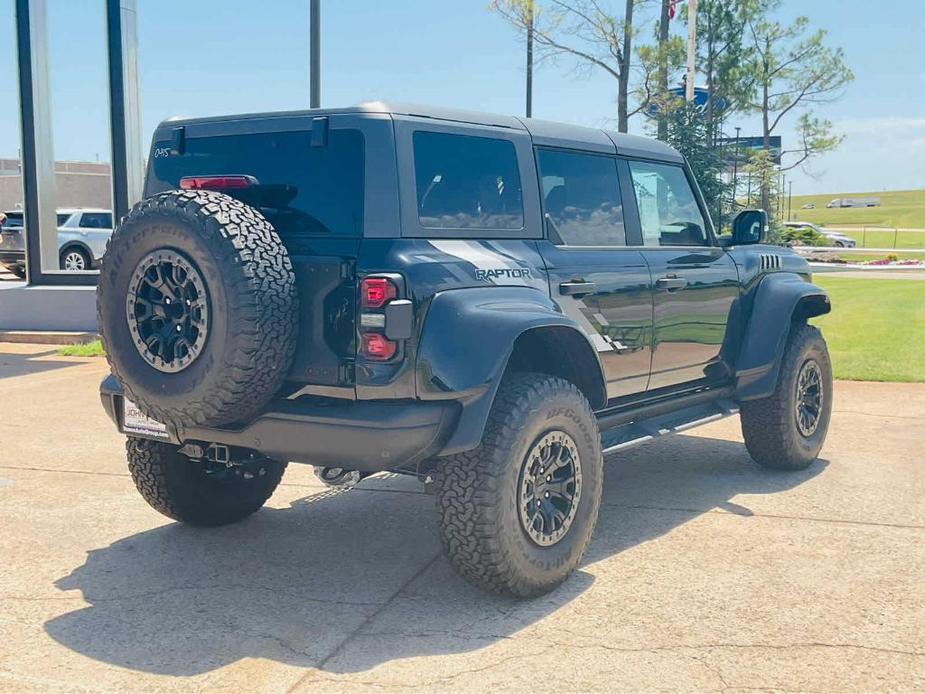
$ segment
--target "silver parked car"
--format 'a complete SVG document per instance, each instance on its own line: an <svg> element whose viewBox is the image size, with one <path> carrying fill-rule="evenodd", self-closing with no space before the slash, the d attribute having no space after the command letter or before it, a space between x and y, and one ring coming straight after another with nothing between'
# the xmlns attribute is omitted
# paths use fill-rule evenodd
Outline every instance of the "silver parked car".
<svg viewBox="0 0 925 694"><path fill-rule="evenodd" d="M785 222L785 227L796 229L811 229L826 238L830 245L834 247L853 248L856 246L856 240L839 232L828 230L815 224L807 222Z"/></svg>
<svg viewBox="0 0 925 694"><path fill-rule="evenodd" d="M101 209L58 209L57 214L59 258L59 269L69 271L91 270L98 267L113 229L112 211ZM21 209L5 212L6 218L0 229L0 262L17 275L21 277L25 275L25 240L23 235L24 219Z"/></svg>

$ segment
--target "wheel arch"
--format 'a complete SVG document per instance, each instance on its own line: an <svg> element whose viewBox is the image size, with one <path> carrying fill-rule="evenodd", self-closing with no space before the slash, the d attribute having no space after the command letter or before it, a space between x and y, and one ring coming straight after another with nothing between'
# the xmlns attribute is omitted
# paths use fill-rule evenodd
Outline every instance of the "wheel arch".
<svg viewBox="0 0 925 694"><path fill-rule="evenodd" d="M546 293L530 286L487 287L456 289L437 293L428 308L417 351L416 368L416 392L420 399L455 399L463 405L455 430L440 455L450 455L474 448L478 445L501 380L510 369L530 370L559 376L574 383L587 397L593 408L602 408L606 402L606 382L597 352L586 335L573 319L562 313Z"/></svg>
<svg viewBox="0 0 925 694"><path fill-rule="evenodd" d="M561 325L548 325L527 329L516 338L505 368L505 373L512 371L533 371L560 377L576 385L595 410L602 409L607 403L606 384L599 359L592 345L578 328Z"/></svg>
<svg viewBox="0 0 925 694"><path fill-rule="evenodd" d="M772 393L778 380L783 353L793 325L832 311L830 299L824 290L794 273L772 273L765 277L754 291L749 318L736 364L736 395L739 400L751 400L766 397Z"/></svg>
<svg viewBox="0 0 925 694"><path fill-rule="evenodd" d="M90 266L92 266L94 262L94 258L91 248L80 240L68 240L60 246L58 255L60 260L64 256L66 252L72 249L80 250L86 257L89 262Z"/></svg>

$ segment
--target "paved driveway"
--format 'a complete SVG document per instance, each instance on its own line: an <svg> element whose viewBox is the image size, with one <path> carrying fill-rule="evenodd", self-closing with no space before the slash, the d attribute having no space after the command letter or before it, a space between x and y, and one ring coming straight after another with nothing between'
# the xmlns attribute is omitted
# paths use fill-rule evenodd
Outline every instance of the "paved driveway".
<svg viewBox="0 0 925 694"><path fill-rule="evenodd" d="M611 458L599 526L582 569L563 587L539 601L519 602L483 595L456 577L440 554L431 499L413 479L374 477L346 494L325 491L305 467L293 466L267 508L236 526L202 531L171 523L144 505L126 473L120 440L100 410L95 389L105 369L103 361L60 358L44 347L0 345L0 690L392 690L542 691L652 689L908 690L925 688L925 385L839 383L832 431L821 460L801 474L777 474L757 468L745 454L735 418Z"/></svg>

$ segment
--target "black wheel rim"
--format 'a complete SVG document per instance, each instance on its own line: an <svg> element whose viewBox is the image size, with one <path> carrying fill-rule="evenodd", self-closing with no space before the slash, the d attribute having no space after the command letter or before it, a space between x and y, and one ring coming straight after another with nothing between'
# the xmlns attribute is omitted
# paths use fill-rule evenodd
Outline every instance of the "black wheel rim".
<svg viewBox="0 0 925 694"><path fill-rule="evenodd" d="M188 367L201 354L208 335L209 321L209 302L202 275L191 261L177 251L159 250L145 256L137 265L130 282L126 305L127 319L133 341L139 353L146 362L161 372L176 373Z"/></svg>
<svg viewBox="0 0 925 694"><path fill-rule="evenodd" d="M796 384L795 418L799 433L804 437L811 437L818 429L824 402L824 395L822 373L821 368L815 360L809 359L804 363L799 372Z"/></svg>
<svg viewBox="0 0 925 694"><path fill-rule="evenodd" d="M554 545L562 539L573 524L581 494L581 466L576 444L569 435L561 431L551 431L541 436L530 449L523 462L519 478L519 515L522 527L530 539L536 544L542 546Z"/></svg>

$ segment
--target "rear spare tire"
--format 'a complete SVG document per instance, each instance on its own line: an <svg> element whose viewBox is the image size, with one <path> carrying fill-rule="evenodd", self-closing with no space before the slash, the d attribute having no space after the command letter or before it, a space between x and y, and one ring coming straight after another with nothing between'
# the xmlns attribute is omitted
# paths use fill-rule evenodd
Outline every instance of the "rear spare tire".
<svg viewBox="0 0 925 694"><path fill-rule="evenodd" d="M130 398L147 416L176 425L222 425L249 419L278 391L293 359L297 337L297 297L291 260L279 236L259 211L217 191L182 191L160 193L136 205L114 232L102 264L97 300L99 326L110 367Z"/></svg>

